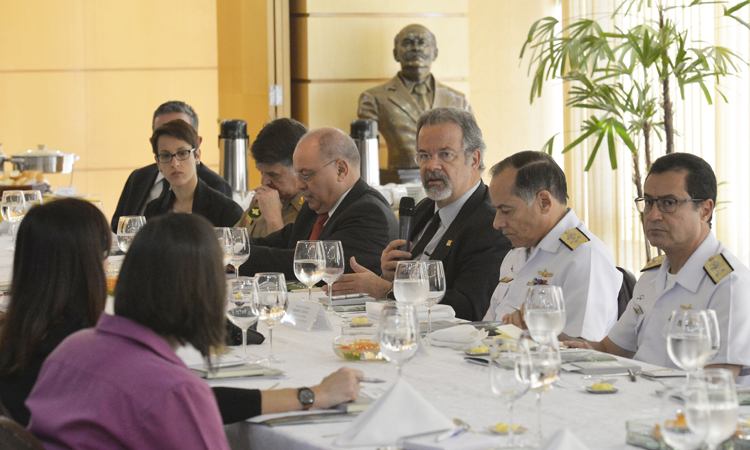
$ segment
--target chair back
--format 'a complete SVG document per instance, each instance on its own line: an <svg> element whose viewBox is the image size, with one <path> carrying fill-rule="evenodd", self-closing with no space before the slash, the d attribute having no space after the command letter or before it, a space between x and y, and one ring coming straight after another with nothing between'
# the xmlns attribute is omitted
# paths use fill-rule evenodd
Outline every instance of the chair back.
<svg viewBox="0 0 750 450"><path fill-rule="evenodd" d="M41 444L32 434L19 424L11 419L4 416L0 418L0 448L7 450L45 450Z"/></svg>
<svg viewBox="0 0 750 450"><path fill-rule="evenodd" d="M636 284L636 279L632 272L624 268L618 266L617 269L622 273L623 277L621 288L618 294L618 320L625 311L629 302L632 298L635 284Z"/></svg>

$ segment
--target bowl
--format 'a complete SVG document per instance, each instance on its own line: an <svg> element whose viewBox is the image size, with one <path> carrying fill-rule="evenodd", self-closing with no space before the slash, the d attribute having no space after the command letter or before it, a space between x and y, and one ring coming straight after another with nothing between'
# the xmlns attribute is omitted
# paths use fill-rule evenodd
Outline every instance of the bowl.
<svg viewBox="0 0 750 450"><path fill-rule="evenodd" d="M339 335L333 341L333 350L336 355L348 361L357 361L380 362L384 361L384 357L380 351L379 346L372 335Z"/></svg>

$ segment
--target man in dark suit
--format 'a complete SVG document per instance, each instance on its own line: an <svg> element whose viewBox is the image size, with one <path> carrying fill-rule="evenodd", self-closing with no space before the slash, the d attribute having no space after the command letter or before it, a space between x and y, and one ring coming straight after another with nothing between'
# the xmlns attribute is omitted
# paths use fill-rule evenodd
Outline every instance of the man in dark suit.
<svg viewBox="0 0 750 450"><path fill-rule="evenodd" d="M388 148L388 170L416 168L414 159L417 121L424 112L437 107L454 107L471 111L471 107L463 94L437 82L430 71L432 62L437 58L438 52L435 37L425 26L413 24L402 29L395 38L394 47L394 58L402 65L399 73L385 84L369 89L360 95L358 113L359 118L378 120L378 128L385 140Z"/></svg>
<svg viewBox="0 0 750 450"><path fill-rule="evenodd" d="M134 170L128 178L124 187L112 218L111 225L113 232L117 232L117 228L120 216L129 215L142 215L145 209L146 204L159 197L170 189L168 184L155 163L144 167ZM181 101L169 101L159 106L154 113L152 123L152 131L164 124L173 120L180 119L190 124L197 132L199 123L197 115L191 106ZM197 176L210 187L220 192L226 196L232 199L232 190L230 185L221 177L200 162L197 166ZM202 143L202 137L198 138Z"/></svg>
<svg viewBox="0 0 750 450"><path fill-rule="evenodd" d="M499 280L499 269L504 256L511 248L510 240L492 226L495 212L490 200L487 186L481 180L485 144L472 113L454 108L436 108L422 115L417 124L418 137L416 158L428 198L418 204L410 235L411 252L396 250L407 242L395 239L383 251L381 260L382 278L358 265L356 261L351 262L356 274L345 275L334 284L334 295L364 292L376 298L391 296L395 266L399 259L439 260L443 262L446 278L446 294L440 303L452 306L459 318L476 321L481 319L489 307L491 295Z"/></svg>
<svg viewBox="0 0 750 450"><path fill-rule="evenodd" d="M360 158L356 145L350 137L338 129L322 128L307 133L298 143L293 156L293 166L298 178L298 187L305 201L294 223L288 224L282 229L263 238L251 239L250 259L240 267L240 275L252 275L258 272L283 272L288 280L294 279L293 264L296 243L300 240L340 240L346 257L355 257L368 269L379 272L381 251L386 244L398 236L398 223L390 206L380 193L367 185L360 177ZM345 272L352 272L351 266L347 262Z"/></svg>

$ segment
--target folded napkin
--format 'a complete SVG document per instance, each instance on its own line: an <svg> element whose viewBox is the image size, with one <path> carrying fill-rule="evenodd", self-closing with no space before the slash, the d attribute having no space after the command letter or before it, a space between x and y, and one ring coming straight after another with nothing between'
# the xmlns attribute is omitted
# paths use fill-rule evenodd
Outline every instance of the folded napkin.
<svg viewBox="0 0 750 450"><path fill-rule="evenodd" d="M587 446L583 444L577 436L573 434L573 432L566 428L564 428L559 430L552 436L544 442L538 447L538 450L588 450Z"/></svg>
<svg viewBox="0 0 750 450"><path fill-rule="evenodd" d="M395 445L399 438L424 433L454 428L454 424L436 409L407 383L403 379L399 379L391 388L352 422L347 428L333 443L337 447L385 446Z"/></svg>
<svg viewBox="0 0 750 450"><path fill-rule="evenodd" d="M471 325L459 325L435 331L428 335L429 342L433 345L443 347L450 347L461 350L467 350L474 347L483 345L482 340L488 336L488 332L484 330L479 330Z"/></svg>
<svg viewBox="0 0 750 450"><path fill-rule="evenodd" d="M455 312L450 305L444 305L438 304L432 307L431 318L433 321L440 320L451 320L455 318ZM366 302L366 311L368 319L375 320L379 320L380 318L383 307L388 303L376 301L374 302ZM424 306L417 306L418 320L421 322L426 322L428 318L428 309Z"/></svg>

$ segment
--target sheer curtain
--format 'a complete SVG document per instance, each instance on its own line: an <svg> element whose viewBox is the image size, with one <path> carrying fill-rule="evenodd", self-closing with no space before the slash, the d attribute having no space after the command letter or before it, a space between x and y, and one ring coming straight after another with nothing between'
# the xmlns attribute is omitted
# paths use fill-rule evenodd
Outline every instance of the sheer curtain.
<svg viewBox="0 0 750 450"><path fill-rule="evenodd" d="M683 101L675 82L671 83L671 98L674 105L675 150L698 154L713 166L719 182L718 205L713 222L716 236L748 266L750 262L750 213L746 199L750 190L750 79L748 67L743 65L739 76L724 77L718 87L728 99L727 103L715 92L712 105L708 105L697 85L686 88ZM595 141L590 140L566 154L564 161L572 207L593 232L612 250L618 265L625 267L637 274L647 261L643 234L633 202L637 192L632 181L633 168L630 150L623 146L617 150L618 170L611 170L606 148L600 148L596 161L588 173L583 170ZM728 47L747 62L750 46L748 30L732 19L723 17L722 5L705 5L698 7L673 10L670 17L683 29L689 30L689 39ZM612 14L620 0L563 0L562 5L563 24L581 17L595 18L609 28L612 24L627 29L647 19L659 19L654 8L612 18ZM565 144L570 143L580 135L580 125L590 112L566 107L564 111ZM653 159L663 154L665 145L652 133ZM741 12L743 20L749 21L746 7ZM670 0L669 5L683 3ZM732 1L724 6L733 6L736 2ZM642 178L646 174L641 166Z"/></svg>

